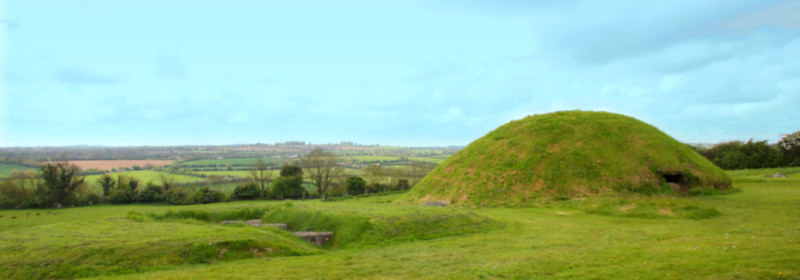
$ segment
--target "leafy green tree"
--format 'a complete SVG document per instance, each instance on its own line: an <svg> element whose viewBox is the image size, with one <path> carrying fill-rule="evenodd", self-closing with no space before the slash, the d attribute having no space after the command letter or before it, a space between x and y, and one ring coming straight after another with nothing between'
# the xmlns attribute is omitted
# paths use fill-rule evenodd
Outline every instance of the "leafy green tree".
<svg viewBox="0 0 800 280"><path fill-rule="evenodd" d="M45 194L52 206L57 207L68 205L72 205L74 202L74 192L77 187L84 183L85 177L77 178L80 171L79 167L63 162L57 163L48 163L40 167L45 188Z"/></svg>
<svg viewBox="0 0 800 280"><path fill-rule="evenodd" d="M258 185L252 182L250 182L245 184L237 186L234 190L232 198L236 200L247 200L254 199L258 198L262 196Z"/></svg>
<svg viewBox="0 0 800 280"><path fill-rule="evenodd" d="M139 184L139 179L135 178L137 177L132 177L128 180L128 184L131 190L135 194L136 191Z"/></svg>
<svg viewBox="0 0 800 280"><path fill-rule="evenodd" d="M104 174L96 181L99 183L103 190L103 197L108 197L110 193L110 191L115 187L116 183L113 178L109 175L108 174Z"/></svg>
<svg viewBox="0 0 800 280"><path fill-rule="evenodd" d="M397 188L401 190L405 190L410 188L409 183L407 179L398 179L398 183Z"/></svg>
<svg viewBox="0 0 800 280"><path fill-rule="evenodd" d="M165 191L168 190L177 185L175 181L176 181L175 176L170 174L165 174L161 173L159 177L160 181L162 182L162 186Z"/></svg>
<svg viewBox="0 0 800 280"><path fill-rule="evenodd" d="M285 164L282 168L280 172L280 176L282 177L297 176L302 176L303 174L303 170L301 167L293 165L287 164Z"/></svg>
<svg viewBox="0 0 800 280"><path fill-rule="evenodd" d="M339 164L339 159L334 153L325 151L321 149L317 148L308 153L300 162L303 168L304 173L312 184L316 186L319 194L322 200L325 200L329 189L334 185L334 181L343 174L343 169Z"/></svg>
<svg viewBox="0 0 800 280"><path fill-rule="evenodd" d="M139 192L136 198L136 202L146 203L150 203L163 202L164 200L163 194L164 190L162 187L152 183L153 182L148 182L143 191Z"/></svg>
<svg viewBox="0 0 800 280"><path fill-rule="evenodd" d="M136 193L132 190L128 184L124 184L120 185L111 192L108 199L111 203L120 204L124 204L133 203L135 200Z"/></svg>
<svg viewBox="0 0 800 280"><path fill-rule="evenodd" d="M299 166L286 164L281 168L280 177L273 182L272 189L272 195L280 199L294 198L298 198L302 196L304 192L302 185L303 181L303 169Z"/></svg>
<svg viewBox="0 0 800 280"><path fill-rule="evenodd" d="M139 180L135 177L127 177L120 174L117 179L116 188L111 191L108 198L110 202L118 204L124 204L131 203L135 202L137 197L138 191Z"/></svg>
<svg viewBox="0 0 800 280"><path fill-rule="evenodd" d="M184 205L196 203L194 201L194 193L191 189L184 187L180 186L176 186L164 192L164 198L165 202L176 205Z"/></svg>
<svg viewBox="0 0 800 280"><path fill-rule="evenodd" d="M363 178L356 176L351 176L353 177L349 177L346 181L346 188L347 194L352 194L352 195L364 193L365 192L366 182Z"/></svg>
<svg viewBox="0 0 800 280"><path fill-rule="evenodd" d="M211 203L220 202L224 200L225 196L224 194L218 191L210 189L209 187L203 187L199 189L194 193L194 197L193 199L194 203L200 203L204 204Z"/></svg>
<svg viewBox="0 0 800 280"><path fill-rule="evenodd" d="M272 190L274 196L282 200L285 199L298 198L302 197L304 189L302 187L302 176L285 176L277 178L273 183Z"/></svg>
<svg viewBox="0 0 800 280"><path fill-rule="evenodd" d="M23 201L27 198L27 194L24 189L19 188L18 186L14 184L13 180L5 179L7 180L0 180L0 208L8 209L17 207Z"/></svg>
<svg viewBox="0 0 800 280"><path fill-rule="evenodd" d="M767 168L780 166L782 161L783 156L779 150L773 146L768 144L766 140L760 141L753 141L752 139L747 142L735 141L726 142L718 144L707 150L700 150L701 153L716 165L724 169L744 169Z"/></svg>
<svg viewBox="0 0 800 280"><path fill-rule="evenodd" d="M800 166L800 130L791 134L783 135L782 139L778 143L778 144L783 155L783 166Z"/></svg>

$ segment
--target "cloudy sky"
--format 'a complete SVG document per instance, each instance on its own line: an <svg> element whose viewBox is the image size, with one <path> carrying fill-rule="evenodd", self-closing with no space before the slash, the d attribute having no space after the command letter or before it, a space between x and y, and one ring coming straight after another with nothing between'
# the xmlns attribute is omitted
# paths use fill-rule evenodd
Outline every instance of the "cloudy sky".
<svg viewBox="0 0 800 280"><path fill-rule="evenodd" d="M358 1L150 1L83 1L1 0L0 9L0 147L55 145L150 145L268 143L292 140L320 143L351 142L407 146L464 145L507 122L529 115L571 109L610 111L632 116L656 126L681 141L712 143L753 138L775 142L780 136L800 129L800 1L530 1L526 0Z"/></svg>

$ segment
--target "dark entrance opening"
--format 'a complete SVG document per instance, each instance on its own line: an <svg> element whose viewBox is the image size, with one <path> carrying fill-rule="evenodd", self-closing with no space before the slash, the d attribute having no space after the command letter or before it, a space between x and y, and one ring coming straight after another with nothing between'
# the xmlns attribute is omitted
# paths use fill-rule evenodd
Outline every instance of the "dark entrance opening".
<svg viewBox="0 0 800 280"><path fill-rule="evenodd" d="M664 178L667 183L675 183L680 184L682 181L682 174L680 173L669 174L661 173L660 175Z"/></svg>
<svg viewBox="0 0 800 280"><path fill-rule="evenodd" d="M659 172L659 174L665 181L674 192L679 193L685 193L689 189L684 185L682 173L663 173Z"/></svg>

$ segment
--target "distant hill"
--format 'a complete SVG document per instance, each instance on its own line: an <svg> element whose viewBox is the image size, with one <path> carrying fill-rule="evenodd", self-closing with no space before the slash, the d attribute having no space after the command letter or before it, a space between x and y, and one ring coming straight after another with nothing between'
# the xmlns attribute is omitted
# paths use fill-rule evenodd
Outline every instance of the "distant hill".
<svg viewBox="0 0 800 280"><path fill-rule="evenodd" d="M504 125L478 139L446 160L430 173L407 194L405 200L409 202L443 201L447 203L481 206L504 205L516 205L541 198L567 198L608 193L635 193L652 194L678 191L683 192L704 188L726 189L731 187L731 180L724 172L688 146L679 142L652 126L633 118L618 114L602 112L567 111L530 116Z"/></svg>
<svg viewBox="0 0 800 280"><path fill-rule="evenodd" d="M695 147L705 149L709 149L716 145L717 144L707 143L684 143L686 144Z"/></svg>

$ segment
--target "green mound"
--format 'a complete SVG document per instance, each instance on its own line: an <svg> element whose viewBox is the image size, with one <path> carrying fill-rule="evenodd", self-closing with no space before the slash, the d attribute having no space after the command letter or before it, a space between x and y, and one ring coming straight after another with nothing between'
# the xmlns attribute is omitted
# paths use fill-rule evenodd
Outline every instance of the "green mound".
<svg viewBox="0 0 800 280"><path fill-rule="evenodd" d="M329 231L334 232L332 239L325 247L330 248L371 248L377 245L386 245L399 242L434 239L442 237L463 235L487 231L503 227L502 223L493 220L464 209L445 208L435 207L404 206L388 204L380 204L379 209L356 202L351 204L329 203L322 205L294 205L290 202L275 205L262 217L262 221L269 223L286 223L290 231Z"/></svg>
<svg viewBox="0 0 800 280"><path fill-rule="evenodd" d="M517 205L546 198L565 199L605 193L626 193L655 194L675 192L682 193L700 193L715 189L727 189L731 187L731 179L722 170L688 147L648 124L627 116L603 112L568 111L530 116L504 125L478 139L443 162L411 190L403 200L407 202L443 201L448 203L478 206Z"/></svg>
<svg viewBox="0 0 800 280"><path fill-rule="evenodd" d="M71 219L67 221L26 226L19 226L15 229L3 231L0 246L3 256L0 260L0 279L64 279L84 277L121 275L163 269L173 266L221 262L246 259L308 255L322 252L309 243L277 229L203 223L192 219L153 219L132 211L127 218L118 217L92 220ZM38 214L25 217L29 220L39 219ZM235 216L239 211L221 217ZM81 209L70 212L85 211Z"/></svg>

